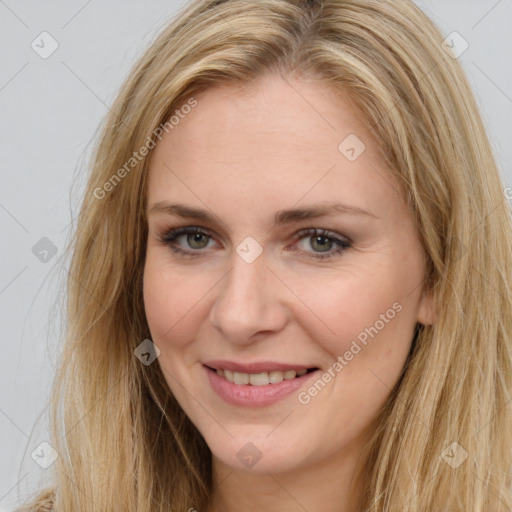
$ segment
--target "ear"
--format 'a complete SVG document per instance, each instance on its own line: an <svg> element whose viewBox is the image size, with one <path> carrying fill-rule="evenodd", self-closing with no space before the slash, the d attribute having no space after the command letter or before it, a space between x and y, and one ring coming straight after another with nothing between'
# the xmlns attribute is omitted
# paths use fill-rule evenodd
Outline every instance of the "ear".
<svg viewBox="0 0 512 512"><path fill-rule="evenodd" d="M422 297L419 306L418 311L417 322L418 322L424 325L430 325L434 324L437 319L438 314L437 313L434 302L434 296L433 289L432 288L428 289L424 289Z"/></svg>

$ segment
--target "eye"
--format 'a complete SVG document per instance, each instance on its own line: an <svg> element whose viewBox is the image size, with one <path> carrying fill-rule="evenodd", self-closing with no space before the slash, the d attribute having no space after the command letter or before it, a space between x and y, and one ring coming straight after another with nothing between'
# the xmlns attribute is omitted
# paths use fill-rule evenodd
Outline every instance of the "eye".
<svg viewBox="0 0 512 512"><path fill-rule="evenodd" d="M334 233L323 229L313 228L309 228L300 231L296 236L300 241L304 241L306 246L314 249L313 253L309 253L307 250L305 251L309 257L320 260L330 258L334 256L339 255L347 249L351 247L351 242L348 238L341 237Z"/></svg>
<svg viewBox="0 0 512 512"><path fill-rule="evenodd" d="M294 237L305 246L301 251L307 255L306 257L322 260L338 255L351 246L351 241L332 232L323 229L311 228L301 230ZM194 257L201 256L208 244L213 238L209 231L199 227L193 226L175 228L168 230L161 235L157 237L159 241L166 244L174 253L178 253L187 257ZM184 247L177 243L182 237L188 247ZM307 250L308 247L313 248L313 253Z"/></svg>
<svg viewBox="0 0 512 512"><path fill-rule="evenodd" d="M202 228L191 226L187 226L170 229L158 237L161 242L166 244L173 252L182 254L186 256L199 256L202 248L207 247L208 241L212 238L211 235ZM181 247L176 243L182 236L191 250ZM195 255L193 251L197 251Z"/></svg>

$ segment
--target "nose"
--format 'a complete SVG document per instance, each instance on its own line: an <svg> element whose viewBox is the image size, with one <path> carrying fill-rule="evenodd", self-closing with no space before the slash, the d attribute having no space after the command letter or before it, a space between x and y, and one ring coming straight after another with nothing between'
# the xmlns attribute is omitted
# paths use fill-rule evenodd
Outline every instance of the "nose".
<svg viewBox="0 0 512 512"><path fill-rule="evenodd" d="M286 288L267 266L268 262L264 251L253 261L249 263L233 250L232 269L216 288L218 292L210 311L209 318L214 328L220 332L224 339L238 345L244 345L254 343L259 333L268 335L280 331L285 326L288 316L283 295L286 293Z"/></svg>

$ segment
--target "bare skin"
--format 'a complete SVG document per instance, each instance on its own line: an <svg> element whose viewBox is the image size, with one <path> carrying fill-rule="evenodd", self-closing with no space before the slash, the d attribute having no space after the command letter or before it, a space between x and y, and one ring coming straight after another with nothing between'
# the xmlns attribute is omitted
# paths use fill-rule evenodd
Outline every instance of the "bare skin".
<svg viewBox="0 0 512 512"><path fill-rule="evenodd" d="M379 153L375 140L349 101L333 92L329 85L314 80L268 75L259 83L242 88L222 85L197 94L198 105L156 146L150 163L148 187L148 239L144 281L145 309L153 340L161 352L157 360L172 392L205 439L212 452L214 489L208 511L271 511L346 512L358 510L362 483L352 479L362 449L372 433L372 423L401 373L411 345L415 324L433 322L431 297L425 293L423 283L425 260L411 215ZM204 362L219 359L249 363L267 361L317 368L315 379L273 404L260 407L227 403L212 387ZM279 210L302 208L339 202L354 208L319 216L275 224L274 217ZM174 203L207 210L214 219L182 218L162 207ZM158 239L172 227L198 226L204 235L182 234L169 243ZM338 145L352 133L365 144L365 151L343 152ZM251 467L240 456L249 442L262 457ZM236 251L239 246L250 252L261 246L262 252L250 263ZM328 372L332 378L319 390L310 392L311 385ZM326 230L328 234L299 233L308 228ZM191 256L173 252L170 245L180 248ZM258 245L246 245L250 236Z"/></svg>

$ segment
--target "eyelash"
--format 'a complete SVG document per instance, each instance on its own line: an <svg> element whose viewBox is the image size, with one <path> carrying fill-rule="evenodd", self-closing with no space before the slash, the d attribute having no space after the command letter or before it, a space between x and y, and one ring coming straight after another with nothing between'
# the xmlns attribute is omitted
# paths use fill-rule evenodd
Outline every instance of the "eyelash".
<svg viewBox="0 0 512 512"><path fill-rule="evenodd" d="M157 237L160 242L165 244L175 253L188 257L196 257L201 256L204 251L200 249L185 250L175 245L175 239L184 234L195 234L199 233L208 237L213 238L208 232L202 228L190 226L180 227L167 230ZM312 228L306 228L297 233L297 241L303 238L315 236L326 238L332 240L339 245L337 249L327 254L318 253L314 256L306 256L313 259L324 260L331 258L340 254L351 247L351 242L347 239L343 239L338 237L333 233L324 229Z"/></svg>

